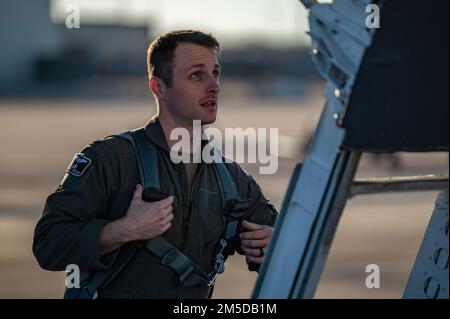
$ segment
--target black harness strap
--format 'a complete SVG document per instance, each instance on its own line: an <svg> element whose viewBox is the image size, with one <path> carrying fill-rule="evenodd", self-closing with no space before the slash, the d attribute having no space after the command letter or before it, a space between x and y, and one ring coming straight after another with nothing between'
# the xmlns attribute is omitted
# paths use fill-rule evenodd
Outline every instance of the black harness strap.
<svg viewBox="0 0 450 319"><path fill-rule="evenodd" d="M133 131L131 131L131 139L126 139L132 142L135 150L138 163L142 186L144 190L150 187L160 190L160 180L159 176L158 163L156 151L154 144L147 138L144 128L140 128ZM120 134L124 136L127 135L127 132Z"/></svg>

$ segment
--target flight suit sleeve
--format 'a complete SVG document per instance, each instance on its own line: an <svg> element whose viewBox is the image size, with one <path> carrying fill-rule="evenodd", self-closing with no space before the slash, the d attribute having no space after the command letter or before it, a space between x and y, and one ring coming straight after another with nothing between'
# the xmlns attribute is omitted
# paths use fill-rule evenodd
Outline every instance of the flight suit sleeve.
<svg viewBox="0 0 450 319"><path fill-rule="evenodd" d="M62 271L70 264L76 264L83 270L87 271L105 269L111 266L117 256L118 250L102 257L99 256L100 236L103 226L110 221L107 219L108 207L108 171L103 160L96 154L95 144L91 144L80 153L76 154L57 190L47 198L42 215L35 228L33 246L33 252L40 266L46 270Z"/></svg>
<svg viewBox="0 0 450 319"><path fill-rule="evenodd" d="M245 219L253 223L264 225L268 225L273 226L275 222L278 212L270 201L270 200L265 197L261 188L260 187L251 175L247 175L244 171L241 181L241 186L243 191L244 197L250 199L251 203Z"/></svg>
<svg viewBox="0 0 450 319"><path fill-rule="evenodd" d="M262 190L252 176L241 170L240 177L240 186L242 197L252 200L250 206L244 219L257 224L274 226L278 213L276 209L264 195ZM252 271L259 271L259 265L252 263L248 263L248 269ZM239 245L236 250L239 254L244 255L244 253ZM245 231L241 224L238 231L240 232Z"/></svg>

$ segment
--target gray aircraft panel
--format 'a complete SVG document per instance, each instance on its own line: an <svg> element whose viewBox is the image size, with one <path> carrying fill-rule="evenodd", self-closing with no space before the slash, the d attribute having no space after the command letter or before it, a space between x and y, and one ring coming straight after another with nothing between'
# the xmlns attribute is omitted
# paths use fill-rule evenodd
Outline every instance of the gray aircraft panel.
<svg viewBox="0 0 450 319"><path fill-rule="evenodd" d="M291 266L300 264L303 253L306 249L317 214L334 166L334 162L338 155L339 146L343 138L342 129L337 126L333 117L334 107L331 103L327 103L318 126L317 135L313 139L309 152L310 156L304 161L300 176L299 182L294 188L292 200L284 213L283 226L283 232L278 233L278 237L275 246L271 248L271 260L278 261L267 263L265 271L271 274L266 281L261 282L261 286L259 298L288 298L292 287L282 284L289 281L293 282L297 274L297 268ZM327 136L327 145L316 144L314 140L323 136ZM292 239L292 233L296 234L295 240Z"/></svg>
<svg viewBox="0 0 450 319"><path fill-rule="evenodd" d="M339 23L335 25L336 20L345 21L345 13L336 12L331 5L313 5L311 9L310 20L314 59L321 73L328 81L325 93L326 101L318 125L296 181L293 185L291 197L281 213L282 217L277 220L266 260L261 269L261 274L258 278L253 296L259 298L297 298L306 287L309 293L315 289L307 285L301 289L296 282L302 283L311 270L309 265L316 263L318 269L323 266L330 240L324 238L321 234L320 223L331 216L335 217L329 209L336 194L339 178L346 170L351 174L354 168L347 170L348 153L343 154L340 147L343 141L345 131L336 124L340 113L344 110L345 97L350 95L352 84L356 75L355 73L362 59L366 46L370 44L364 25L358 26L361 31L357 32L351 21L345 24L351 35L341 35L346 33ZM305 253L313 250L319 246L319 256ZM345 83L339 82L339 75L345 71ZM335 214L339 219L340 212Z"/></svg>
<svg viewBox="0 0 450 319"><path fill-rule="evenodd" d="M449 240L448 236L449 210L449 191L439 193L435 203L435 208L433 212L412 271L404 293L404 298L413 299L449 299L449 294L448 290L449 286L448 268L449 264Z"/></svg>
<svg viewBox="0 0 450 319"><path fill-rule="evenodd" d="M340 218L348 197L356 192L371 192L375 190L401 190L421 188L434 189L442 186L442 179L412 177L400 184L387 178L388 188L382 187L372 181L358 184L359 189L353 187L353 180L361 153L369 145L373 144L374 139L366 137L369 126L382 134L382 128L394 131L401 136L405 121L394 123L389 121L394 108L381 112L387 106L374 103L372 95L369 100L361 92L370 89L376 93L379 88L384 89L381 102L395 94L414 99L417 92L396 91L386 92L391 77L382 77L384 71L392 68L376 70L380 76L379 81L373 82L366 72L360 72L363 66L379 60L396 61L389 53L389 44L395 43L399 33L395 27L402 8L411 4L406 1L384 1L378 2L389 18L390 28L375 31L366 29L364 16L368 14L365 9L370 0L335 0L333 4L321 4L312 0L301 0L310 11L310 23L313 57L319 71L328 82L325 93L326 102L310 146L301 165L296 166L279 216L275 225L273 235L252 296L256 298L312 298L324 267ZM425 151L442 149L444 141L434 142L435 132L422 132L423 139L412 149ZM448 234L446 247L435 253L436 264L447 269L447 285L444 289L448 291ZM441 289L440 279L435 277L425 279L425 287L429 295L436 296L432 292ZM398 146L387 138L377 140L377 150L388 152ZM406 48L414 55L420 43L414 38L407 40L403 39ZM403 68L409 72L402 75L414 81L418 67L415 63L413 68ZM438 123L448 130L448 117L438 119ZM384 50L382 58L375 52L373 42ZM356 135L358 144L349 145L344 142ZM439 107L448 107L448 103L438 95ZM416 108L405 113L410 117L419 114ZM429 27L441 29L442 19L437 23ZM447 224L440 226L448 231L448 202L447 198ZM439 1L440 8L449 7L447 2ZM358 103L354 103L356 93L360 93ZM421 8L415 7L413 13L421 13ZM436 86L434 82L427 82L428 87ZM421 121L421 117L416 116L412 121ZM416 140L407 140L410 146ZM407 108L407 104L394 107ZM352 129L356 124L359 131ZM432 14L431 8L426 14ZM434 112L431 116L440 116ZM440 16L445 15L441 9ZM372 117L367 116L371 111ZM448 85L445 89L448 94Z"/></svg>

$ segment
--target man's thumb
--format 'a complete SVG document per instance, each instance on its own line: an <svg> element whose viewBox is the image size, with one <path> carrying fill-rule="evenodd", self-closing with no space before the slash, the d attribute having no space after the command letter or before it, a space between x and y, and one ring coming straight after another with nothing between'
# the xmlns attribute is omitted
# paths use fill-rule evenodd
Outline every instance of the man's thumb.
<svg viewBox="0 0 450 319"><path fill-rule="evenodd" d="M137 183L136 188L133 195L133 199L137 199L142 200L142 187L139 183L138 185Z"/></svg>

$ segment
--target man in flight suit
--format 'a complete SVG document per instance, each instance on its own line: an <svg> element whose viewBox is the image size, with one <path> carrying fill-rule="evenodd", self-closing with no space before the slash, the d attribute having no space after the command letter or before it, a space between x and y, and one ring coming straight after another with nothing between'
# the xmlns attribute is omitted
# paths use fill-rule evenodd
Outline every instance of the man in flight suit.
<svg viewBox="0 0 450 319"><path fill-rule="evenodd" d="M213 270L216 249L224 228L221 189L212 163L174 163L170 156L171 148L176 141L169 140L171 131L176 128L186 128L193 136L193 120L200 120L202 125L213 123L216 119L218 103L220 68L218 60L219 44L213 36L197 31L173 31L159 37L149 46L147 58L150 88L156 100L158 112L145 126L145 135L155 145L160 183L162 192L171 196L152 202L144 201L137 159L133 146L130 142L117 136L108 137L90 144L75 156L57 190L47 198L42 216L35 229L33 251L41 267L48 270L63 271L70 264L77 264L82 271L104 271L112 267L132 245L159 236L164 238L208 274ZM143 247L139 247L131 259L124 267L98 294L98 298L211 298L213 286L181 286L176 272L162 263L160 258ZM249 199L249 205L244 218L240 220L237 251L246 256L247 265L258 265L263 262L265 249L268 245L277 213L252 177L233 162L225 164L236 186L239 197Z"/></svg>

